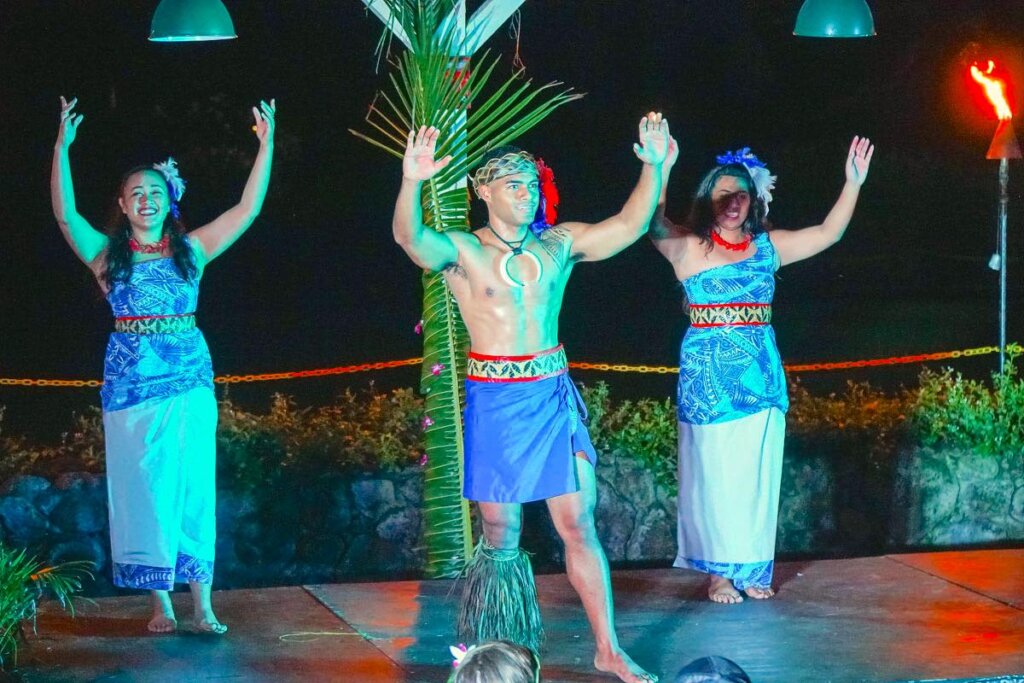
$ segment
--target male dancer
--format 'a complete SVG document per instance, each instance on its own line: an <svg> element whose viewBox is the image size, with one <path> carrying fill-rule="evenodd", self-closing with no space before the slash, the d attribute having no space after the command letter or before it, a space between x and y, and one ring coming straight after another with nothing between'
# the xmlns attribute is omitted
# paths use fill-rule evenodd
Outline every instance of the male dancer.
<svg viewBox="0 0 1024 683"><path fill-rule="evenodd" d="M558 319L566 284L576 262L608 259L644 235L657 204L669 137L668 122L653 112L641 120L634 152L643 163L639 182L619 214L595 224L565 222L536 234L530 229L540 201L538 167L531 154L507 147L492 151L472 177L475 191L488 207L488 224L474 232L437 232L422 225L420 186L448 164L450 157L434 160L438 130L425 127L409 133L393 226L395 240L418 266L444 273L471 337L465 420L465 497L478 502L485 536L469 567L459 628L477 638L513 638L536 649L540 639L540 619L529 561L519 547L522 503L545 498L556 529L564 543L568 578L581 598L596 641L595 667L630 683L658 680L640 667L619 647L615 630L609 570L594 524L596 455L585 428L583 405L568 375L566 357L558 341Z"/></svg>

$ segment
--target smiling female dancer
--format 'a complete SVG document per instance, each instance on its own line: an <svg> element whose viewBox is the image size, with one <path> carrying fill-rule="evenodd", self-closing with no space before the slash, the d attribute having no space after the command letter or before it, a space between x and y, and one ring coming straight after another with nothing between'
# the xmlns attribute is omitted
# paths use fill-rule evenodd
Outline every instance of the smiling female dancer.
<svg viewBox="0 0 1024 683"><path fill-rule="evenodd" d="M673 140L663 176L662 193L650 233L659 252L669 260L685 290L690 322L682 343L678 389L679 446L678 551L675 565L710 574L709 599L723 604L743 601L740 591L757 600L773 597L772 583L787 399L785 378L770 321L776 269L817 254L840 240L852 216L874 149L867 138L854 137L845 162L845 184L836 203L821 225L798 230L768 230L765 222L775 178L748 148L717 157L718 164L700 182L688 221L681 227L665 218L666 182L679 151Z"/></svg>
<svg viewBox="0 0 1024 683"><path fill-rule="evenodd" d="M177 209L185 188L174 161L135 167L123 175L116 197L120 219L106 234L96 230L76 210L68 150L84 117L74 112L77 101L63 99L51 175L51 196L54 214L68 245L92 272L116 316L105 356L104 382L101 392L105 433L109 515L114 582L117 586L150 590L153 613L147 628L153 632L173 632L177 626L169 592L176 583L189 583L194 605L194 627L199 632L222 634L228 629L214 615L211 603L215 533L215 435L217 416L210 351L194 320L200 279L205 267L243 234L260 212L269 181L274 144L275 100L252 109L260 147L239 203L207 225L186 233Z"/></svg>

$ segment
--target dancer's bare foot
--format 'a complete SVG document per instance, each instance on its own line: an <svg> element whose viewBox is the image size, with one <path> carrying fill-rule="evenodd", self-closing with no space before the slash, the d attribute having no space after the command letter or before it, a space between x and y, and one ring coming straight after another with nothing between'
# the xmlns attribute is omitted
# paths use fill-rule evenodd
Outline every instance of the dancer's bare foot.
<svg viewBox="0 0 1024 683"><path fill-rule="evenodd" d="M731 581L727 578L711 574L708 592L709 599L714 602L721 604L737 604L743 602L743 597L735 588Z"/></svg>
<svg viewBox="0 0 1024 683"><path fill-rule="evenodd" d="M222 635L227 632L228 627L218 621L214 617L211 619L194 620L194 631L201 634Z"/></svg>
<svg viewBox="0 0 1024 683"><path fill-rule="evenodd" d="M647 683L659 681L657 676L646 671L632 660L630 656L620 649L616 649L605 653L600 652L595 656L594 665L597 670L606 673L616 676L626 683Z"/></svg>
<svg viewBox="0 0 1024 683"><path fill-rule="evenodd" d="M213 611L211 601L211 587L209 583L202 584L190 580L189 585L193 600L193 628L196 633L216 635L222 635L228 631L227 626L219 622Z"/></svg>
<svg viewBox="0 0 1024 683"><path fill-rule="evenodd" d="M763 600L771 598L776 594L771 587L763 587L751 586L746 588L742 591L748 596L754 599Z"/></svg>
<svg viewBox="0 0 1024 683"><path fill-rule="evenodd" d="M168 591L151 591L150 598L152 609L152 616L147 625L147 630L153 633L170 633L176 630L177 624L173 608Z"/></svg>
<svg viewBox="0 0 1024 683"><path fill-rule="evenodd" d="M176 631L177 623L173 615L169 616L161 612L152 616L147 626L148 631L155 633L170 633Z"/></svg>

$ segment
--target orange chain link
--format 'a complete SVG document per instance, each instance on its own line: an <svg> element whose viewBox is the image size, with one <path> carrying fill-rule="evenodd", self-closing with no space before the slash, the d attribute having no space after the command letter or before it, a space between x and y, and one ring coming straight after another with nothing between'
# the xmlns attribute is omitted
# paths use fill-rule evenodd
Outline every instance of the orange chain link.
<svg viewBox="0 0 1024 683"><path fill-rule="evenodd" d="M998 353L1000 349L994 345L968 349L863 360L785 365L785 369L790 372L824 371L926 362ZM245 383L318 377L382 370L422 364L422 357L401 360L377 362L327 368L273 373L217 376L213 381L219 384ZM662 366L572 362L569 366L574 369L610 372L652 374L674 374L678 372L678 366ZM20 378L0 378L0 386L55 387L95 388L102 385L102 381L94 380L32 379ZM1024 354L1024 347L1017 343L1007 345L1007 351L1012 354Z"/></svg>

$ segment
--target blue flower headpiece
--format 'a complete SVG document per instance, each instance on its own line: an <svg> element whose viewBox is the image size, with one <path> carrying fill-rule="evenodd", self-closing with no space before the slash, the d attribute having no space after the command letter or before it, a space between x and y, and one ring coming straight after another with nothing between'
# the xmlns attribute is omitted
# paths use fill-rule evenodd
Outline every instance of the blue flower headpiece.
<svg viewBox="0 0 1024 683"><path fill-rule="evenodd" d="M744 147L734 152L728 151L716 157L718 165L736 164L743 165L749 172L755 187L757 197L763 202L766 216L768 212L769 204L772 200L771 192L775 187L777 176L772 175L764 163L756 155L752 153L749 147Z"/></svg>
<svg viewBox="0 0 1024 683"><path fill-rule="evenodd" d="M178 203L181 199L185 191L185 181L178 172L177 163L172 157L168 157L167 161L159 163L153 164L153 169L159 172L164 177L167 184L170 197L170 212L175 219L180 219L180 212L178 207Z"/></svg>

